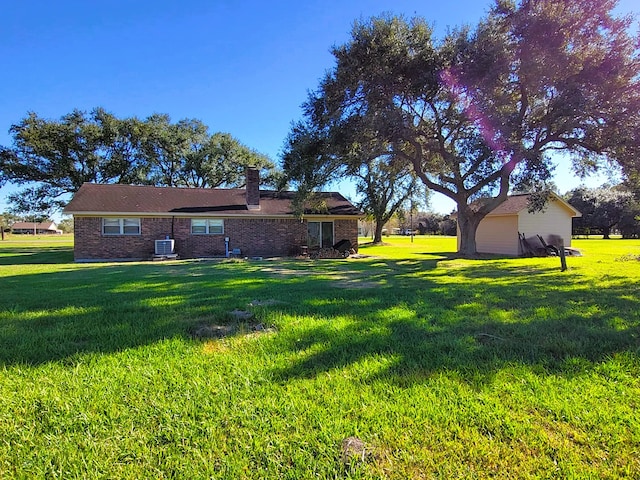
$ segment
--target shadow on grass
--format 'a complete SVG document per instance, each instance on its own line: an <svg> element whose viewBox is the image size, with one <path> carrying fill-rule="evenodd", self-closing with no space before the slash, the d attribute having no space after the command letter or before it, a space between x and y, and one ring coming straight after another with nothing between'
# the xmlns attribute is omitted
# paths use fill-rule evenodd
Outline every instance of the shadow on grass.
<svg viewBox="0 0 640 480"><path fill-rule="evenodd" d="M374 377L402 385L420 381L437 372L453 371L472 382L489 382L496 371L507 364L520 363L568 376L620 352L638 353L640 298L637 285L627 279L611 277L605 287L588 278L559 275L556 268L537 262L515 264L507 259L480 264L461 261L440 266L440 261L454 258L448 254L432 254L426 260L300 261L223 263L185 262L154 264L88 265L46 273L5 276L0 294L0 361L4 365L72 361L78 355L95 352L107 353L145 345L176 336L190 338L195 325L223 325L236 321L229 313L234 310L253 310L259 322L275 323L280 333L264 340L273 353L284 359L271 374L282 380L313 377L335 369L348 368L373 358L393 359ZM248 304L255 300L270 300L267 305L252 309Z"/></svg>
<svg viewBox="0 0 640 480"><path fill-rule="evenodd" d="M312 378L322 373L351 366L368 359L386 357L395 359L390 367L371 376L366 380L383 380L403 386L422 381L437 373L452 372L471 383L489 384L497 371L507 365L521 364L537 368L542 372L564 375L579 374L617 353L626 352L637 354L639 330L637 326L623 331L613 329L604 322L580 323L580 319L575 317L553 322L540 320L521 325L505 326L498 322L477 323L444 328L413 320L397 320L388 322L384 334L366 325L351 326L338 333L329 329L317 328L283 346L295 352L307 350L320 350L272 373L283 382L295 378Z"/></svg>
<svg viewBox="0 0 640 480"><path fill-rule="evenodd" d="M19 247L3 247L0 251L0 265L15 265L38 264L48 264L71 263L74 261L72 247L48 247L45 249L38 249Z"/></svg>
<svg viewBox="0 0 640 480"><path fill-rule="evenodd" d="M0 292L0 362L7 365L19 363L38 364L54 361L62 361L84 353L106 353L150 344L160 340L177 336L189 336L194 326L204 322L222 324L238 321L229 312L246 306L261 280L237 277L238 265L185 263L159 264L87 264L45 273L26 273L2 277L3 288ZM237 294L240 287L245 294Z"/></svg>
<svg viewBox="0 0 640 480"><path fill-rule="evenodd" d="M587 281L582 283L558 274L556 267L512 266L509 259L486 266L476 265L423 275L422 279L412 278L415 289L396 292L396 304L377 304L374 310L367 312L361 309L343 310L342 315L350 315L354 320L337 326L327 323L288 338L280 337L278 348L292 352L292 364L272 372L282 380L311 377L336 369L348 368L368 359L393 358L393 364L373 377L401 384L413 383L438 372L453 371L471 382L489 382L498 370L509 364L522 364L557 374L570 375L580 373L594 364L624 351L636 356L640 353L640 292L638 286L623 278L613 279L605 289Z"/></svg>

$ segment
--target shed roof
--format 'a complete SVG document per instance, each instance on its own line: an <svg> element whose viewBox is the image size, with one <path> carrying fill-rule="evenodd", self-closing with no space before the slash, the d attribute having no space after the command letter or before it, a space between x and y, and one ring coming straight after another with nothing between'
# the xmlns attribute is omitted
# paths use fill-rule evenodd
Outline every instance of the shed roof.
<svg viewBox="0 0 640 480"><path fill-rule="evenodd" d="M260 210L247 208L245 189L218 189L139 186L116 184L98 184L84 183L63 211L68 214L145 214L158 215L162 214L179 215L208 214L236 216L294 216L292 203L295 192L260 191ZM337 192L323 192L319 195L326 208L314 211L310 208L305 211L306 215L361 216L363 213Z"/></svg>
<svg viewBox="0 0 640 480"><path fill-rule="evenodd" d="M515 194L509 196L506 201L501 204L488 214L487 216L493 216L516 215L528 208L530 194ZM580 217L581 213L574 207L568 203L556 194L552 192L550 195L550 201L556 201L571 214L572 217Z"/></svg>

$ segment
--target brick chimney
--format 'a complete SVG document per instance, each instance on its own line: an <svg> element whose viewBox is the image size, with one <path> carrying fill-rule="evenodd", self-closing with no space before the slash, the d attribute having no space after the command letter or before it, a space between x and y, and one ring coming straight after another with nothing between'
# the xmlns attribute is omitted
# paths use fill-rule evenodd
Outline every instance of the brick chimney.
<svg viewBox="0 0 640 480"><path fill-rule="evenodd" d="M246 200L247 206L249 210L260 210L260 197L259 190L260 182L259 169L252 167L247 167L246 172Z"/></svg>

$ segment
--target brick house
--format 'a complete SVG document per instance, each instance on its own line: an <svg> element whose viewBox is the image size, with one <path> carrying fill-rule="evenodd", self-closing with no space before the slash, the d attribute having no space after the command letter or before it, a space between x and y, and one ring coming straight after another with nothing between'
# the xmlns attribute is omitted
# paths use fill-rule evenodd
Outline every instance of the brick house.
<svg viewBox="0 0 640 480"><path fill-rule="evenodd" d="M150 259L156 252L156 240L171 239L174 251L180 258L222 257L239 250L242 256L282 256L299 254L304 246L310 249L329 247L343 239L347 239L357 248L357 223L363 214L339 193L325 192L319 194L324 208L315 211L308 209L301 219L294 214L292 202L295 193L260 190L258 170L248 169L246 189L214 189L138 186L115 184L83 184L63 212L74 215L74 256L76 261L133 260Z"/></svg>

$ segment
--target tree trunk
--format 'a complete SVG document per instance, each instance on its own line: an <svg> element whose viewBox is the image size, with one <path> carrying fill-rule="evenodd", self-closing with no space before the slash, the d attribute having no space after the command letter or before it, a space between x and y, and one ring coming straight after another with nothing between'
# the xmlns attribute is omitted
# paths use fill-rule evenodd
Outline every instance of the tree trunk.
<svg viewBox="0 0 640 480"><path fill-rule="evenodd" d="M384 223L380 221L376 221L375 224L373 242L374 244L381 243L382 243L382 231L384 224Z"/></svg>
<svg viewBox="0 0 640 480"><path fill-rule="evenodd" d="M473 213L459 209L458 216L458 223L459 245L458 252L462 257L471 258L477 256L476 237L477 228L483 216L475 215Z"/></svg>

